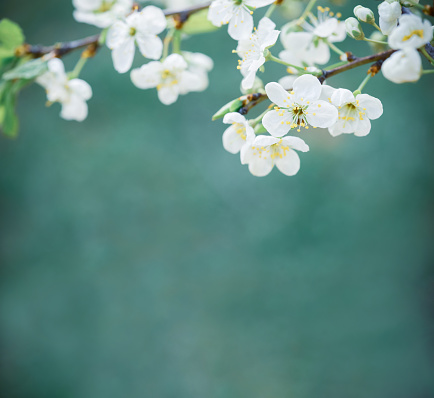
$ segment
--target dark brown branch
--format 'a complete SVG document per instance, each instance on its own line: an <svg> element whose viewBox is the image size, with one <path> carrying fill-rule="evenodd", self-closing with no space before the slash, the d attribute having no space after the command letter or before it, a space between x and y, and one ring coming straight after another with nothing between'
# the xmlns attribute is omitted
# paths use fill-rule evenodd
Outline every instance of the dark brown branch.
<svg viewBox="0 0 434 398"><path fill-rule="evenodd" d="M32 45L26 44L17 49L17 56L31 55L35 58L38 58L50 53L54 52L56 57L61 57L71 52L90 46L94 46L94 52L99 46L100 33L83 39L60 43L50 46ZM165 10L164 13L167 18L171 16L176 17L177 23L177 27L179 27L188 20L189 17L194 14L209 7L211 3L209 2L191 7L181 10Z"/></svg>

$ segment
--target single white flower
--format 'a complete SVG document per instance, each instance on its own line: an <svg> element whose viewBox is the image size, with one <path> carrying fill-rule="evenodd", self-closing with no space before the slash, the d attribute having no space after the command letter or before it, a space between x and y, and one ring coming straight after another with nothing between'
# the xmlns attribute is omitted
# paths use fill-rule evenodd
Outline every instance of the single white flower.
<svg viewBox="0 0 434 398"><path fill-rule="evenodd" d="M427 20L424 21L419 17L413 14L404 14L399 19L399 26L397 26L389 36L388 41L389 46L394 49L398 49L411 48L416 49L421 47L432 40L433 36L433 29L431 23Z"/></svg>
<svg viewBox="0 0 434 398"><path fill-rule="evenodd" d="M321 93L321 85L317 78L311 75L306 74L301 76L294 81L293 87L293 91L287 92L280 84L272 82L266 85L265 89L270 100L278 106L275 109L267 113L264 117L262 122L264 126L273 136L278 137L284 136L290 130L296 128L300 132L300 127L309 128L309 124L314 127L326 128L332 126L336 121L338 117L338 112L336 108L323 100L319 100Z"/></svg>
<svg viewBox="0 0 434 398"><path fill-rule="evenodd" d="M273 3L276 0L214 0L209 7L208 18L212 24L219 27L222 25L229 24L228 32L231 37L236 40L240 40L251 34L253 27L253 18L251 14L254 14L248 7L257 8L267 6Z"/></svg>
<svg viewBox="0 0 434 398"><path fill-rule="evenodd" d="M208 73L213 69L214 65L213 59L204 54L200 53L186 52L182 52L182 56L183 56L188 65L188 70L196 75L200 80L201 84L198 86L197 91L202 91L206 90L209 85Z"/></svg>
<svg viewBox="0 0 434 398"><path fill-rule="evenodd" d="M236 51L241 58L238 68L244 77L242 84L242 88L246 90L252 88L255 80L256 74L260 67L264 64L266 59L264 54L267 49L275 44L278 38L280 32L274 28L277 26L268 18L262 18L256 30L248 38L240 40Z"/></svg>
<svg viewBox="0 0 434 398"><path fill-rule="evenodd" d="M131 79L134 85L141 89L157 88L160 101L165 105L169 105L177 101L179 95L183 95L193 91L201 91L203 84L200 77L193 73L187 70L188 64L180 54L171 54L162 62L158 61L154 61L144 65L140 68L131 70Z"/></svg>
<svg viewBox="0 0 434 398"><path fill-rule="evenodd" d="M367 94L359 94L355 96L350 90L344 89L334 89L329 86L323 89L323 96L329 96L329 101L338 108L338 120L333 126L329 127L330 134L335 137L341 134L348 134L353 133L357 136L365 136L370 133L371 125L370 120L378 119L383 114L383 108L380 100Z"/></svg>
<svg viewBox="0 0 434 398"><path fill-rule="evenodd" d="M418 51L412 48L407 48L395 52L387 59L383 63L381 70L385 78L395 83L415 82L421 77L422 71L422 62Z"/></svg>
<svg viewBox="0 0 434 398"><path fill-rule="evenodd" d="M118 21L113 24L109 30L107 36L107 45L112 51L112 56L115 69L120 73L126 73L131 67L134 59L135 49L135 44L137 44L140 52L144 57L157 60L162 56L163 45L162 41L157 35L166 29L167 24L165 16L163 12L160 8L153 6L147 6L141 11L135 11L123 21Z"/></svg>
<svg viewBox="0 0 434 398"><path fill-rule="evenodd" d="M401 8L401 4L397 1L393 0L394 1L389 1L385 0L378 6L379 18L379 25L382 32L386 36L390 34L397 25L398 18L401 16L402 12Z"/></svg>
<svg viewBox="0 0 434 398"><path fill-rule="evenodd" d="M234 113L229 113L224 116L223 123L232 125L226 129L222 137L223 145L225 150L233 154L235 154L241 151L241 160L244 165L244 154L246 145L251 144L255 138L255 134L253 128L249 124L248 120L242 115L237 112L232 112Z"/></svg>
<svg viewBox="0 0 434 398"><path fill-rule="evenodd" d="M285 49L279 54L281 59L292 57L298 59L300 62L311 66L315 64L326 64L330 59L330 49L327 42L342 42L346 37L345 23L337 19L341 14L333 15L328 7L324 8L318 6L318 17L309 16L310 23L306 21L301 26L307 31L303 32L296 32L289 30L283 31L281 35L281 41ZM296 62L290 62L296 65Z"/></svg>
<svg viewBox="0 0 434 398"><path fill-rule="evenodd" d="M125 17L132 10L133 4L133 0L73 0L73 4L75 8L74 17L78 22L82 22L94 25L100 28L106 28L110 26L119 18Z"/></svg>
<svg viewBox="0 0 434 398"><path fill-rule="evenodd" d="M365 37L363 30L360 23L357 19L353 17L350 17L346 19L345 24L347 34L351 37L356 40L363 40Z"/></svg>
<svg viewBox="0 0 434 398"><path fill-rule="evenodd" d="M92 97L92 90L89 84L83 80L79 79L73 79L69 80L65 72L64 65L60 59L55 58L48 61L48 71L36 79L36 82L46 89L48 102L58 102L62 104L61 113L61 117L66 120L70 120L83 121L88 116L88 107L86 101Z"/></svg>
<svg viewBox="0 0 434 398"><path fill-rule="evenodd" d="M260 135L249 145L245 145L244 163L248 163L249 171L255 176L260 177L268 175L275 165L284 175L291 176L296 175L300 168L300 159L295 150L305 152L309 151L309 147L301 138L289 136L280 138L269 136Z"/></svg>

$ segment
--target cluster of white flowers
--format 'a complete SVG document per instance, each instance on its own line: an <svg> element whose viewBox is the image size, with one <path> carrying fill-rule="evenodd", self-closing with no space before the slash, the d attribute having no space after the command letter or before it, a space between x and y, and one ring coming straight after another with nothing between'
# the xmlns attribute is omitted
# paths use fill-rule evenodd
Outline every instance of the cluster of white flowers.
<svg viewBox="0 0 434 398"><path fill-rule="evenodd" d="M223 123L230 125L223 134L223 146L230 154L240 153L241 163L246 165L254 176L268 175L275 165L284 175L293 176L300 170L300 158L296 151L307 152L310 147L297 135L311 128L327 129L332 137L348 133L359 137L369 135L372 120L379 118L384 111L380 100L363 92L366 84L380 69L385 78L395 83L413 82L419 79L423 72L421 53L434 65L432 57L425 49L433 38L433 28L430 22L411 11L423 9L418 0L385 0L378 6L379 26L372 10L361 5L354 7L354 16L343 21L339 12L334 12L328 7L318 6L315 14L311 11L315 1L309 1L304 12L301 0L290 0L298 6L292 9L285 3L284 11L293 18L296 8L301 15L278 30L270 15L280 3L273 0L215 0L210 3L207 15L209 25L221 26L228 24L228 35L238 42L234 51L239 57L237 68L241 71L241 91L244 95L224 106L216 118L223 117ZM140 89L156 88L159 100L167 106L176 102L179 96L192 92L205 90L209 86L208 74L213 68L213 60L204 54L181 51L182 22L167 17L174 14L152 4L140 9L130 0L73 0L75 20L104 28L102 36L111 52L114 68L119 73L129 72L133 84ZM93 94L87 82L77 79L78 73L66 74L61 59L53 58L48 63L48 71L36 80L46 89L49 103L60 102L62 106L61 117L70 120L84 120L87 115L87 102ZM344 88L335 88L324 82L333 68L344 67L355 59L353 55L336 47L348 37L357 40L366 40L377 52L376 65L354 91ZM204 9L202 0L157 0L152 2L170 10L188 9L188 17L192 7L199 5L195 10ZM259 117L249 120L244 116L248 110L244 107L250 100L266 96L272 103ZM286 74L264 85L257 72L265 72L264 65L269 61L286 66ZM136 47L141 55L150 61L133 70ZM256 9L270 6L255 28L253 15ZM360 22L371 25L374 30L369 39L365 35ZM272 52L279 39L283 48L276 57ZM333 53L338 53L339 62L327 67ZM167 33L164 42L160 36L166 29Z"/></svg>

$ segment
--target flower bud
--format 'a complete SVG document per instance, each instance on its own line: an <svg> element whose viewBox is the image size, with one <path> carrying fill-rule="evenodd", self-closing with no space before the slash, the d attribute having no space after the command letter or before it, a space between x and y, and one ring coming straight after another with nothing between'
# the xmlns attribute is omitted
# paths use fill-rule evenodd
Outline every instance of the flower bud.
<svg viewBox="0 0 434 398"><path fill-rule="evenodd" d="M352 17L346 19L345 24L347 34L351 37L356 40L363 40L365 37L364 33L361 26L359 22L356 18Z"/></svg>
<svg viewBox="0 0 434 398"><path fill-rule="evenodd" d="M360 21L365 22L369 24L371 24L375 23L375 17L373 11L370 9L359 5L354 8L354 14L357 18Z"/></svg>
<svg viewBox="0 0 434 398"><path fill-rule="evenodd" d="M212 120L214 121L218 119L223 118L227 113L236 112L243 106L243 101L242 101L238 98L234 100L225 105L217 112L213 115Z"/></svg>

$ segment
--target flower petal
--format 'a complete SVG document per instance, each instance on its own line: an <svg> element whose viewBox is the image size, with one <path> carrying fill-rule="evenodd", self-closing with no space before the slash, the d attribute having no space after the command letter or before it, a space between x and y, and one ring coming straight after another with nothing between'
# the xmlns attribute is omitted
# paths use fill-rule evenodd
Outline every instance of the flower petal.
<svg viewBox="0 0 434 398"><path fill-rule="evenodd" d="M353 94L350 90L344 89L336 89L333 94L332 93L331 100L332 104L338 107L344 106L346 104L351 103L355 103L355 98Z"/></svg>
<svg viewBox="0 0 434 398"><path fill-rule="evenodd" d="M290 149L289 151L286 151L285 155L281 157L277 157L276 161L276 165L279 170L284 174L288 176L292 176L298 173L300 166L300 159L298 155L294 150Z"/></svg>
<svg viewBox="0 0 434 398"><path fill-rule="evenodd" d="M89 100L92 96L92 89L90 85L86 82L84 80L78 79L73 79L68 82L69 87L72 91L84 100Z"/></svg>
<svg viewBox="0 0 434 398"><path fill-rule="evenodd" d="M140 51L143 56L150 59L156 60L160 59L162 54L163 48L163 42L159 37L154 35L148 34L137 33L135 37L137 43Z"/></svg>
<svg viewBox="0 0 434 398"><path fill-rule="evenodd" d="M308 74L299 77L295 80L294 85L293 91L294 91L297 98L303 98L303 100L307 100L311 101L316 100L320 97L321 93L321 84L315 76Z"/></svg>
<svg viewBox="0 0 434 398"><path fill-rule="evenodd" d="M141 89L145 89L157 87L161 83L162 79L161 74L163 68L161 62L155 61L142 66L141 68L131 70L131 79L134 85Z"/></svg>
<svg viewBox="0 0 434 398"><path fill-rule="evenodd" d="M273 110L265 114L263 118L262 123L265 128L272 136L277 137L281 137L288 133L291 128L291 123L292 125L293 119L291 113L283 110Z"/></svg>
<svg viewBox="0 0 434 398"><path fill-rule="evenodd" d="M330 127L335 124L338 118L338 111L336 107L324 101L319 100L311 103L308 108L308 113L306 114L306 118L309 124L315 127L324 128Z"/></svg>
<svg viewBox="0 0 434 398"><path fill-rule="evenodd" d="M114 65L115 70L121 73L126 73L131 67L134 59L135 49L134 38L130 37L120 46L113 49L112 53L112 57Z"/></svg>
<svg viewBox="0 0 434 398"><path fill-rule="evenodd" d="M223 134L222 138L223 144L224 149L229 152L233 154L238 153L246 142L245 137L246 137L244 128L240 128L240 126L234 125L227 128Z"/></svg>
<svg viewBox="0 0 434 398"><path fill-rule="evenodd" d="M228 32L231 37L235 40L240 40L250 35L253 29L253 19L249 12L240 6L231 19L229 23Z"/></svg>
<svg viewBox="0 0 434 398"><path fill-rule="evenodd" d="M367 94L359 94L356 99L358 102L358 106L362 108L366 113L369 119L374 120L379 118L383 113L383 108L382 104L380 100Z"/></svg>
<svg viewBox="0 0 434 398"><path fill-rule="evenodd" d="M287 136L287 137L282 138L282 144L290 147L299 151L305 152L309 152L309 147L305 142L304 140L298 137L291 136Z"/></svg>
<svg viewBox="0 0 434 398"><path fill-rule="evenodd" d="M283 107L287 107L288 105L287 101L291 99L291 95L279 84L275 82L271 82L266 85L265 88L267 94L269 99L278 106Z"/></svg>
<svg viewBox="0 0 434 398"><path fill-rule="evenodd" d="M163 104L168 105L172 104L177 101L179 94L179 93L176 86L163 86L162 88L158 90L158 95L159 99Z"/></svg>

